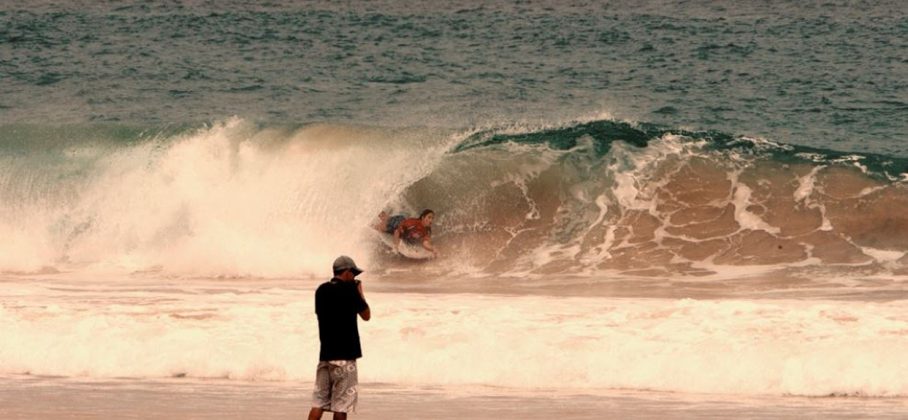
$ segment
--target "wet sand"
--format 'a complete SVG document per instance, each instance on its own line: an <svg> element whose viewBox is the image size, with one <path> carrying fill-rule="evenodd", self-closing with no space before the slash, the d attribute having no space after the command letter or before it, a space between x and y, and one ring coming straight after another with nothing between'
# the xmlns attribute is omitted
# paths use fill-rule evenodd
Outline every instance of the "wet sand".
<svg viewBox="0 0 908 420"><path fill-rule="evenodd" d="M700 395L613 390L595 394L554 393L541 390L528 392L496 388L405 388L375 383L363 385L359 411L349 418L368 420L411 418L430 419L654 419L658 418L691 419L735 418L740 419L830 419L863 418L888 419L904 418L908 410L908 398L827 397L821 398L784 397L743 397L719 395ZM220 380L204 381L181 379L151 381L126 379L105 381L18 376L0 378L0 418L8 420L105 419L302 419L308 411L310 384L256 383Z"/></svg>

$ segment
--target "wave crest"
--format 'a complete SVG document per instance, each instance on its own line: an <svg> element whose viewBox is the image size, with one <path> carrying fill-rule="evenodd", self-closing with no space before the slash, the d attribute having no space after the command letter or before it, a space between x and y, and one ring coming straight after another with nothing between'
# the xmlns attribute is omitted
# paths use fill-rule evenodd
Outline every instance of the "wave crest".
<svg viewBox="0 0 908 420"><path fill-rule="evenodd" d="M436 241L445 258L417 269L492 275L597 275L604 272L638 276L710 275L734 267L872 266L902 274L908 258L908 217L901 211L908 203L904 181L908 159L821 150L711 132L696 132L609 120L598 120L554 128L468 132L425 128L398 129L320 124L298 127L262 127L236 118L204 128L150 136L138 129L4 131L0 179L0 229L6 238L19 238L0 249L0 271L27 272L93 268L213 276L291 276L324 274L323 263L342 253L360 255L375 269L393 268L399 263L386 255L367 227L382 208L415 212L427 206L438 211Z"/></svg>

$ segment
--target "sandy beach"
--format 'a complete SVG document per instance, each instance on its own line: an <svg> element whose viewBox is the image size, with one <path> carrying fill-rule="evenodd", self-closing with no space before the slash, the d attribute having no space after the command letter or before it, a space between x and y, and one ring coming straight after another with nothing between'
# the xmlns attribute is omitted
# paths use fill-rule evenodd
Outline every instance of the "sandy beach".
<svg viewBox="0 0 908 420"><path fill-rule="evenodd" d="M530 392L488 388L404 388L367 382L363 387L359 408L354 418L368 420L412 418L431 419L531 419L715 419L726 418L749 419L851 419L856 418L903 419L908 411L908 399L900 398L889 399L849 397L750 397L627 391L575 394L542 390ZM21 376L0 378L0 417L6 420L109 419L252 419L271 420L304 418L308 410L311 384L238 383L229 381L162 380L158 381L122 379L105 381Z"/></svg>

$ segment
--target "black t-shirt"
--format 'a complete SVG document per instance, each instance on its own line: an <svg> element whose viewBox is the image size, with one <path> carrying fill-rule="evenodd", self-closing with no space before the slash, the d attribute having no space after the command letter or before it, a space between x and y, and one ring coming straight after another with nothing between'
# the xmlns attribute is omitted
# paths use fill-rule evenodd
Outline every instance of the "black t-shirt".
<svg viewBox="0 0 908 420"><path fill-rule="evenodd" d="M357 282L333 278L328 282L321 284L315 294L315 309L318 319L321 348L320 349L320 361L341 360L352 360L362 357L361 347L357 323L357 314L367 309L368 305L357 290Z"/></svg>

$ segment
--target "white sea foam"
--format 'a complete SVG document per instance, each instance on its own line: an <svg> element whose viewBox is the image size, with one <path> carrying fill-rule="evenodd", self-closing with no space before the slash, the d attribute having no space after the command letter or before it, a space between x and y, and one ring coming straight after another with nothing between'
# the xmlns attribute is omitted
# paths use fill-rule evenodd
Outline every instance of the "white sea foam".
<svg viewBox="0 0 908 420"><path fill-rule="evenodd" d="M735 219L742 229L761 230L774 234L778 234L780 230L778 227L772 226L767 223L761 218L748 209L751 203L752 190L743 184L737 183L734 191Z"/></svg>
<svg viewBox="0 0 908 420"><path fill-rule="evenodd" d="M523 296L369 293L374 319L360 324L365 356L361 363L361 381L414 385L485 385L524 389L546 388L569 391L620 388L716 393L757 394L908 396L908 366L904 350L908 347L908 318L901 302L886 303L814 301L575 298ZM219 377L244 380L311 381L319 347L310 289L202 285L149 288L44 287L32 284L11 287L0 302L0 320L4 338L0 343L0 373L101 377Z"/></svg>
<svg viewBox="0 0 908 420"><path fill-rule="evenodd" d="M862 247L861 249L863 253L875 259L876 261L881 262L892 263L897 261L905 256L906 252L898 250L888 250L878 249L867 247Z"/></svg>
<svg viewBox="0 0 908 420"><path fill-rule="evenodd" d="M260 129L239 119L232 119L195 133L96 153L75 182L61 182L57 173L43 174L38 164L28 172L44 183L16 181L16 191L33 189L5 200L0 211L0 233L9 240L0 246L0 271L36 271L47 265L93 271L130 271L154 269L185 275L248 275L275 276L319 272L320 262L342 253L369 254L362 245L360 228L369 225L379 210L411 184L425 175L448 148L447 134L425 130L385 130L332 126L310 126L294 132ZM72 146L76 153L94 146ZM412 153L420 147L418 160Z"/></svg>
<svg viewBox="0 0 908 420"><path fill-rule="evenodd" d="M825 167L821 165L813 168L809 173L798 180L798 187L794 193L794 200L797 202L801 202L809 198L813 194L815 187L817 173Z"/></svg>

